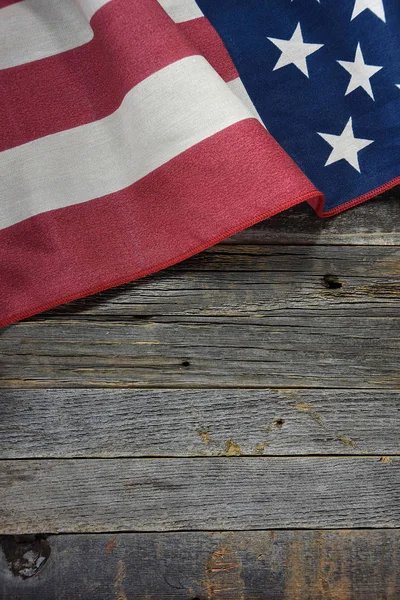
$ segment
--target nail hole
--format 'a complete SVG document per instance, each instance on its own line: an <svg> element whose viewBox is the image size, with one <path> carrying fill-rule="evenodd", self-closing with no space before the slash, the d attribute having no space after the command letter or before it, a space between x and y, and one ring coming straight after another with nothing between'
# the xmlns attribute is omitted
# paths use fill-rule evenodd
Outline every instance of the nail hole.
<svg viewBox="0 0 400 600"><path fill-rule="evenodd" d="M275 421L275 425L280 428L281 427L284 425L285 421L285 420L281 418L277 418Z"/></svg>
<svg viewBox="0 0 400 600"><path fill-rule="evenodd" d="M338 280L337 276L331 275L329 274L324 276L323 281L326 288L331 289L338 289L342 287L342 283Z"/></svg>
<svg viewBox="0 0 400 600"><path fill-rule="evenodd" d="M184 367L188 367L190 366L190 362L186 360L182 361L181 365Z"/></svg>

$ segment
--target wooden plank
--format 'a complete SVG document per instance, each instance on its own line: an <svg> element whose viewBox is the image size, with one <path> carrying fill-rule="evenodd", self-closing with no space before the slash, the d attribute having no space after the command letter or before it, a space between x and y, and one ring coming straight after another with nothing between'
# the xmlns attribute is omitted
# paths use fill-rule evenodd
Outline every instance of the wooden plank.
<svg viewBox="0 0 400 600"><path fill-rule="evenodd" d="M90 600L164 599L185 600L191 599L208 600L321 600L395 600L400 597L400 580L398 566L400 546L400 530L340 530L336 531L274 531L228 532L188 532L161 534L132 534L58 535L34 542L18 540L13 551L12 541L7 540L10 566L25 575L34 573L38 563L50 553L48 560L37 574L24 579L12 573L4 555L0 552L0 591L2 600L33 600L71 600L79 598Z"/></svg>
<svg viewBox="0 0 400 600"><path fill-rule="evenodd" d="M195 316L225 316L256 317L262 315L279 315L295 310L298 316L314 315L316 311L333 316L397 315L400 297L400 247L328 246L239 246L219 245L178 265L152 276L61 307L38 317L40 320L54 318L114 317Z"/></svg>
<svg viewBox="0 0 400 600"><path fill-rule="evenodd" d="M363 454L376 454L387 455L400 453L400 391L314 390L107 390L79 389L75 390L18 390L1 392L0 458L125 457L161 456L166 457L242 455Z"/></svg>
<svg viewBox="0 0 400 600"><path fill-rule="evenodd" d="M50 314L4 329L0 338L3 387L56 386L182 386L233 387L242 386L362 387L366 388L395 387L399 385L398 362L399 323L398 300L400 293L400 252L399 248L369 247L303 247L219 246L184 264L119 290L114 290L59 309Z"/></svg>
<svg viewBox="0 0 400 600"><path fill-rule="evenodd" d="M311 318L301 318L293 311L288 311L288 316L272 317L261 315L245 322L239 317L186 317L167 323L153 321L103 322L75 320L21 323L3 330L1 337L1 387L7 387L119 387L315 387L348 388L397 388L400 383L398 363L400 341L399 330L400 319L395 317L324 317L317 313Z"/></svg>
<svg viewBox="0 0 400 600"><path fill-rule="evenodd" d="M400 221L400 198L399 185L385 194L335 216L324 219L318 218L313 210L306 202L241 232L225 241L225 243L256 244L316 244L339 245L343 244L374 245L400 245L400 233L398 225Z"/></svg>
<svg viewBox="0 0 400 600"><path fill-rule="evenodd" d="M399 527L400 522L400 460L380 461L377 457L287 458L255 457L234 457L176 459L69 459L0 461L0 486L2 490L2 505L0 509L0 533L61 532L146 531L287 528Z"/></svg>

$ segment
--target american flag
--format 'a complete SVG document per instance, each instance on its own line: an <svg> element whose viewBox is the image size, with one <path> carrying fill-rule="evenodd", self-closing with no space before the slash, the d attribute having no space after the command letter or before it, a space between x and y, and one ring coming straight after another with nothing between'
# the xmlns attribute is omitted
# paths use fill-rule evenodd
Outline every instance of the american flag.
<svg viewBox="0 0 400 600"><path fill-rule="evenodd" d="M0 88L2 96L0 152L1 189L0 206L0 325L5 325L55 306L146 275L191 256L246 227L298 203L308 200L321 216L330 215L369 198L399 182L400 134L400 10L397 0L142 0L0 0Z"/></svg>

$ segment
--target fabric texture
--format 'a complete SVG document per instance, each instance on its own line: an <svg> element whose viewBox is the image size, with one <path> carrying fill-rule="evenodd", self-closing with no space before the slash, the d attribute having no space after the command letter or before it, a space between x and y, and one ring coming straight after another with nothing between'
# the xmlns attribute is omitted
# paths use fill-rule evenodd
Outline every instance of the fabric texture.
<svg viewBox="0 0 400 600"><path fill-rule="evenodd" d="M197 0L198 5L223 39L247 91L267 128L324 196L324 201L313 204L320 214L331 215L360 202L400 182L400 0L343 0L339 2L318 0Z"/></svg>
<svg viewBox="0 0 400 600"><path fill-rule="evenodd" d="M383 98L384 91L398 75L381 53L373 53L373 42L358 41L364 29L345 46L333 25L335 14L330 10L324 27L320 23L325 0L218 0L0 0L0 92L2 97L0 152L0 327L55 306L146 275L184 259L253 224L301 202L309 201L320 214L330 214L372 195L395 182L398 156L398 123L400 90L396 86ZM340 15L351 23L367 18L379 20L390 30L399 26L391 8L396 0L386 0L383 16L378 0L348 0ZM332 40L327 43L328 29L336 32L337 60ZM329 60L335 62L334 84L330 82ZM363 57L370 70L361 75ZM349 63L353 52L359 72ZM319 8L304 8L314 2ZM383 34L379 28L370 36Z"/></svg>

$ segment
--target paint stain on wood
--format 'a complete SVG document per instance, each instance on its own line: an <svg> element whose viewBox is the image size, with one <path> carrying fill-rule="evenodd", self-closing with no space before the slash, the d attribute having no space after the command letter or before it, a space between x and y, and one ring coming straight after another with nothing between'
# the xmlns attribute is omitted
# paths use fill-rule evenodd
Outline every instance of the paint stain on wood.
<svg viewBox="0 0 400 600"><path fill-rule="evenodd" d="M295 535L289 546L286 559L286 579L284 600L303 600L305 592L309 594L308 583L306 577L306 550L300 536Z"/></svg>
<svg viewBox="0 0 400 600"><path fill-rule="evenodd" d="M343 541L344 546L339 550L337 547L324 532L320 532L315 541L315 555L317 558L317 567L316 588L322 598L332 600L351 600L351 591L350 582L347 571L347 566L346 557L349 553L344 551L346 544L346 540Z"/></svg>
<svg viewBox="0 0 400 600"><path fill-rule="evenodd" d="M324 427L323 419L322 418L318 413L312 410L312 404L308 403L299 403L294 405L294 408L301 411L306 412L310 418L316 422L320 426Z"/></svg>
<svg viewBox="0 0 400 600"><path fill-rule="evenodd" d="M264 451L267 444L266 442L261 442L263 443L257 443L255 447L255 450L256 454L263 454Z"/></svg>
<svg viewBox="0 0 400 600"><path fill-rule="evenodd" d="M316 411L312 410L312 405L308 403L301 403L293 405L295 409L305 412L311 419L324 429L338 441L346 447L357 448L361 449L357 443L350 436L337 433L325 424L323 418Z"/></svg>
<svg viewBox="0 0 400 600"><path fill-rule="evenodd" d="M383 456L379 459L379 463L380 462L388 464L392 464L393 462L392 458L388 456Z"/></svg>
<svg viewBox="0 0 400 600"><path fill-rule="evenodd" d="M324 427L325 427L322 417L317 413L314 411L307 411L307 413L313 421L315 421L319 426Z"/></svg>
<svg viewBox="0 0 400 600"><path fill-rule="evenodd" d="M114 586L115 600L127 600L124 589L123 582L126 576L126 568L125 563L120 559L117 564L117 571L116 575L114 579Z"/></svg>
<svg viewBox="0 0 400 600"><path fill-rule="evenodd" d="M244 600L245 596L245 589L243 580L241 576L242 563L237 551L229 547L219 547L211 556L207 562L206 567L206 582L207 596L208 600Z"/></svg>
<svg viewBox="0 0 400 600"><path fill-rule="evenodd" d="M294 406L297 410L306 411L311 410L312 408L312 404L308 403L299 403L294 405Z"/></svg>
<svg viewBox="0 0 400 600"><path fill-rule="evenodd" d="M202 430L198 432L201 439L204 444L209 444L210 442L209 432L206 430Z"/></svg>
<svg viewBox="0 0 400 600"><path fill-rule="evenodd" d="M315 598L319 600L351 600L351 587L344 558L348 556L346 552L341 551L331 543L324 532L320 532L316 539L307 541L303 536L295 536L289 547L286 562L286 582L284 600L304 600L304 598Z"/></svg>
<svg viewBox="0 0 400 600"><path fill-rule="evenodd" d="M398 551L398 547L394 544L390 553L390 557L391 565L389 571L389 577L387 583L387 600L398 600L399 596L400 582L399 560Z"/></svg>
<svg viewBox="0 0 400 600"><path fill-rule="evenodd" d="M229 440L226 441L226 448L225 455L228 456L240 456L241 454L241 450L240 445L229 439Z"/></svg>
<svg viewBox="0 0 400 600"><path fill-rule="evenodd" d="M117 540L117 536L116 536L110 540L107 544L105 550L105 551L107 554L111 553L115 546L116 540Z"/></svg>
<svg viewBox="0 0 400 600"><path fill-rule="evenodd" d="M339 441L344 445L348 447L354 447L356 446L356 442L346 435L339 435L335 438Z"/></svg>

